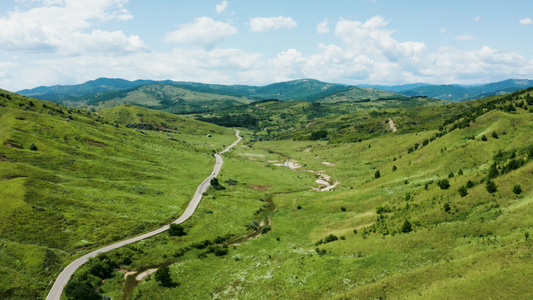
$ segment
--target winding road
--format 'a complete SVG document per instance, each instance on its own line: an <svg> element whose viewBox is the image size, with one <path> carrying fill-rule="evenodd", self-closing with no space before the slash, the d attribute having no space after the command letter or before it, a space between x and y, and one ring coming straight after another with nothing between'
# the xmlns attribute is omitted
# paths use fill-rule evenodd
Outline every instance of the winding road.
<svg viewBox="0 0 533 300"><path fill-rule="evenodd" d="M89 258L96 257L98 254L107 252L121 247L159 234L169 229L170 225L166 225L151 232L112 244L93 251L77 259L68 265L59 275L53 285L46 298L46 300L60 300L64 288L73 274L78 268L89 260ZM240 132L236 129L236 134L237 140L225 149L219 153L214 154L216 159L216 163L212 173L199 185L193 197L185 211L179 218L171 223L179 224L191 217L201 201L202 195L209 188L211 179L215 178L219 173L223 164L223 160L221 156L239 143L242 139L239 134Z"/></svg>

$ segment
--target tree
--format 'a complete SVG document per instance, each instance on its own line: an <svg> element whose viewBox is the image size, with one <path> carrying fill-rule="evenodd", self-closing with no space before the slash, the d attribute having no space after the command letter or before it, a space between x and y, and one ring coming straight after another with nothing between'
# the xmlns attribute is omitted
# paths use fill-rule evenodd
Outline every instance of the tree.
<svg viewBox="0 0 533 300"><path fill-rule="evenodd" d="M493 131L492 133L492 137L496 139L500 138L499 137L496 131Z"/></svg>
<svg viewBox="0 0 533 300"><path fill-rule="evenodd" d="M377 170L374 175L375 180L376 179L380 178L380 174L379 170Z"/></svg>
<svg viewBox="0 0 533 300"><path fill-rule="evenodd" d="M393 164L392 171L396 171L397 169L396 165L394 165Z"/></svg>
<svg viewBox="0 0 533 300"><path fill-rule="evenodd" d="M444 211L446 212L450 212L451 208L449 204L450 203L445 203L443 207Z"/></svg>
<svg viewBox="0 0 533 300"><path fill-rule="evenodd" d="M497 190L497 186L494 181L490 180L488 180L486 184L486 190L490 193L495 193Z"/></svg>
<svg viewBox="0 0 533 300"><path fill-rule="evenodd" d="M404 233L408 233L412 231L412 224L406 219L403 224L400 230L400 231Z"/></svg>
<svg viewBox="0 0 533 300"><path fill-rule="evenodd" d="M37 147L33 142L30 146L30 150L35 151L39 150L38 149Z"/></svg>
<svg viewBox="0 0 533 300"><path fill-rule="evenodd" d="M448 176L448 178L453 178L455 176L453 172L450 172Z"/></svg>
<svg viewBox="0 0 533 300"><path fill-rule="evenodd" d="M170 287L174 286L170 273L170 269L169 266L163 266L158 269L155 274L155 279L161 286L166 287Z"/></svg>
<svg viewBox="0 0 533 300"><path fill-rule="evenodd" d="M472 188L474 185L474 183L470 180L468 180L466 184L467 189L468 188Z"/></svg>
<svg viewBox="0 0 533 300"><path fill-rule="evenodd" d="M458 173L458 175L463 175L464 174L462 169L460 169Z"/></svg>
<svg viewBox="0 0 533 300"><path fill-rule="evenodd" d="M490 168L489 171L488 178L491 179L496 178L499 174L499 172L497 168L496 163L493 163Z"/></svg>
<svg viewBox="0 0 533 300"><path fill-rule="evenodd" d="M513 192L518 195L519 194L523 193L522 192L521 186L519 185L515 185L513 189Z"/></svg>
<svg viewBox="0 0 533 300"><path fill-rule="evenodd" d="M183 230L185 229L183 225L179 224L171 223L169 229L169 235L181 237L187 235L187 233Z"/></svg>
<svg viewBox="0 0 533 300"><path fill-rule="evenodd" d="M311 135L310 139L313 140L319 140L327 137L328 133L326 130L317 130L319 131L314 131Z"/></svg>
<svg viewBox="0 0 533 300"><path fill-rule="evenodd" d="M482 141L487 141L487 139L486 135L483 135L481 138Z"/></svg>
<svg viewBox="0 0 533 300"><path fill-rule="evenodd" d="M346 208L345 207L341 207L341 211L345 212L346 210Z"/></svg>
<svg viewBox="0 0 533 300"><path fill-rule="evenodd" d="M101 296L95 291L95 289L85 282L75 281L69 281L65 288L65 294L68 299L77 300L100 300Z"/></svg>

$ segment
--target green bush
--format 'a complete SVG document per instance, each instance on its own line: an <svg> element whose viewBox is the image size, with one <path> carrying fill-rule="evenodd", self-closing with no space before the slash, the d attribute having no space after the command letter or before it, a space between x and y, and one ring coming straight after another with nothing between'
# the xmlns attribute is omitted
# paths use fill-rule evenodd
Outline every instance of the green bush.
<svg viewBox="0 0 533 300"><path fill-rule="evenodd" d="M408 233L412 231L412 224L406 219L403 224L400 230L400 231L404 233Z"/></svg>
<svg viewBox="0 0 533 300"><path fill-rule="evenodd" d="M171 223L168 231L170 236L177 236L179 237L187 235L187 234L184 230L184 229L183 225L179 224Z"/></svg>
<svg viewBox="0 0 533 300"><path fill-rule="evenodd" d="M468 195L467 188L465 186L461 186L463 187L460 187L458 191L461 196L462 197L466 197L464 196Z"/></svg>
<svg viewBox="0 0 533 300"><path fill-rule="evenodd" d="M518 195L519 194L523 193L522 192L521 186L519 185L515 185L513 188L513 192Z"/></svg>
<svg viewBox="0 0 533 300"><path fill-rule="evenodd" d="M450 184L448 180L446 179L445 179L438 181L437 185L438 184L440 188L444 190L449 188L450 186Z"/></svg>
<svg viewBox="0 0 533 300"><path fill-rule="evenodd" d="M375 180L376 179L380 178L381 174L380 176L380 172L381 171L377 170L374 175Z"/></svg>
<svg viewBox="0 0 533 300"><path fill-rule="evenodd" d="M327 243L332 242L338 240L338 237L335 235L331 234L324 239L324 243Z"/></svg>
<svg viewBox="0 0 533 300"><path fill-rule="evenodd" d="M498 190L497 187L497 186L494 181L490 180L488 180L486 184L486 190L490 193L494 193Z"/></svg>

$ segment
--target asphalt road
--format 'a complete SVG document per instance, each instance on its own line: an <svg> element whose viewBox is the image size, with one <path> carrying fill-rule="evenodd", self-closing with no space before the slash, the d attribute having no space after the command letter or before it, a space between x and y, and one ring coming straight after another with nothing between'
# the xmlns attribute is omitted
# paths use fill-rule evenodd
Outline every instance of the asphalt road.
<svg viewBox="0 0 533 300"><path fill-rule="evenodd" d="M169 229L169 225L164 226L151 232L112 244L96 250L85 255L77 259L68 265L59 275L53 285L46 298L46 300L60 300L60 298L64 288L75 271L82 265L87 262L89 258L96 257L98 254L107 252L121 247L159 234ZM171 223L179 224L191 217L201 201L202 195L209 188L211 179L215 178L219 173L223 164L223 160L220 154L225 153L240 142L242 139L239 135L240 132L236 130L236 135L238 139L224 150L219 153L214 154L216 159L216 163L212 173L199 185L193 197L185 211L179 218Z"/></svg>

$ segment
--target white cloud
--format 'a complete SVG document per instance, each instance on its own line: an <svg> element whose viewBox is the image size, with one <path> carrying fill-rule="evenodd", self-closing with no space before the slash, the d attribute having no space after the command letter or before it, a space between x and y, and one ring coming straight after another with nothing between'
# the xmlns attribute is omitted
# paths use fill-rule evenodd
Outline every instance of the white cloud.
<svg viewBox="0 0 533 300"><path fill-rule="evenodd" d="M481 17L477 16L474 18L474 22L475 20L476 22L481 20Z"/></svg>
<svg viewBox="0 0 533 300"><path fill-rule="evenodd" d="M34 53L60 53L68 55L82 53L86 51L82 46L72 42L80 36L84 37L83 44L90 45L94 48L103 47L111 48L106 44L111 40L101 39L102 35L109 34L118 39L112 42L116 46L118 41L122 41L120 47L110 47L117 49L121 47L132 51L146 51L145 46L136 35L127 37L122 31L108 32L100 31L97 35L81 33L92 26L92 22L124 21L134 17L123 7L127 0L96 0L92 1L76 0L36 0L23 2L27 5L33 5L30 9L24 11L18 10L8 13L8 17L0 18L0 50Z"/></svg>
<svg viewBox="0 0 533 300"><path fill-rule="evenodd" d="M317 33L321 34L328 33L329 33L330 29L329 28L329 23L327 19L325 19L325 20L319 23L316 28Z"/></svg>
<svg viewBox="0 0 533 300"><path fill-rule="evenodd" d="M217 4L215 8L217 13L220 14L226 11L226 10L228 6L228 1L223 1L219 4Z"/></svg>
<svg viewBox="0 0 533 300"><path fill-rule="evenodd" d="M533 24L533 20L529 18L526 18L522 19L518 22L522 25L529 25Z"/></svg>
<svg viewBox="0 0 533 300"><path fill-rule="evenodd" d="M238 29L226 23L214 20L208 17L201 17L195 19L194 23L185 24L178 30L167 34L165 40L166 42L173 43L179 43L188 44L196 46L200 46L206 48L212 48L226 37L230 35L237 34Z"/></svg>
<svg viewBox="0 0 533 300"><path fill-rule="evenodd" d="M444 34L446 31L446 29L445 28L441 28L440 31L440 32Z"/></svg>
<svg viewBox="0 0 533 300"><path fill-rule="evenodd" d="M456 36L456 39L459 40L471 40L475 38L473 35L463 34L464 35L460 35Z"/></svg>
<svg viewBox="0 0 533 300"><path fill-rule="evenodd" d="M251 31L257 32L261 32L273 30L278 29L289 29L297 26L297 22L292 19L293 18L287 17L279 16L277 17L267 17L269 18L259 17L249 18L249 23Z"/></svg>

